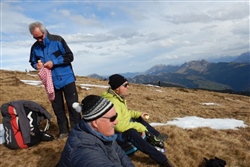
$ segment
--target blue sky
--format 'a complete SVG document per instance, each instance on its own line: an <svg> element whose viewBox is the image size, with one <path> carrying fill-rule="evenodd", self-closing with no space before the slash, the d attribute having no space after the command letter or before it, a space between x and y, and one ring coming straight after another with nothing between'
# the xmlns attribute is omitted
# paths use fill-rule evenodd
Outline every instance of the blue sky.
<svg viewBox="0 0 250 167"><path fill-rule="evenodd" d="M38 21L43 23L51 34L61 35L67 42L74 54L75 58L72 64L76 75L84 76L95 73L101 75L110 75L114 73L135 72L143 72L157 64L176 65L193 60L197 60L227 56L234 56L249 51L249 9L250 5L248 0L236 1L229 0L225 1L189 1L185 0L181 1L143 1L139 0L135 1L116 1L112 0L106 1L101 0L97 1L19 1L1 0L1 69L25 71L25 69L29 70L33 70L28 61L30 52L31 45L35 42L28 30L28 26L31 22Z"/></svg>

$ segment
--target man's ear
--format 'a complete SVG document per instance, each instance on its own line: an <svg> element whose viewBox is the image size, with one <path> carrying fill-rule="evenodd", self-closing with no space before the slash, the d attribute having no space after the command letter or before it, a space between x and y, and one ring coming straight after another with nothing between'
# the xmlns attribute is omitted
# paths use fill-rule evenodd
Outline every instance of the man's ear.
<svg viewBox="0 0 250 167"><path fill-rule="evenodd" d="M94 120L92 121L91 122L91 126L95 129L99 128L98 127L97 121L99 120Z"/></svg>
<svg viewBox="0 0 250 167"><path fill-rule="evenodd" d="M119 87L114 90L118 95L120 92L120 87Z"/></svg>

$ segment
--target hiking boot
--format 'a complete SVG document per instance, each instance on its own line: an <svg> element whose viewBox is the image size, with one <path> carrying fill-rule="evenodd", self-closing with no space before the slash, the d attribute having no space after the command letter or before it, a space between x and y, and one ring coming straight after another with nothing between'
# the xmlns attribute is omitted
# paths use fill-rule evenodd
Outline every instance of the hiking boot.
<svg viewBox="0 0 250 167"><path fill-rule="evenodd" d="M155 146L162 148L164 148L164 142L163 141L158 139L156 136L149 132L146 132L146 141L152 145Z"/></svg>
<svg viewBox="0 0 250 167"><path fill-rule="evenodd" d="M163 164L160 164L160 167L174 167L171 162L167 159Z"/></svg>
<svg viewBox="0 0 250 167"><path fill-rule="evenodd" d="M68 133L60 133L58 139L62 139L68 136L70 134Z"/></svg>
<svg viewBox="0 0 250 167"><path fill-rule="evenodd" d="M165 148L162 148L155 146L156 149L161 152L164 153L166 152Z"/></svg>
<svg viewBox="0 0 250 167"><path fill-rule="evenodd" d="M50 141L54 140L54 136L46 132L41 132L41 141Z"/></svg>
<svg viewBox="0 0 250 167"><path fill-rule="evenodd" d="M166 134L161 134L157 136L158 139L164 141L168 139L168 135Z"/></svg>

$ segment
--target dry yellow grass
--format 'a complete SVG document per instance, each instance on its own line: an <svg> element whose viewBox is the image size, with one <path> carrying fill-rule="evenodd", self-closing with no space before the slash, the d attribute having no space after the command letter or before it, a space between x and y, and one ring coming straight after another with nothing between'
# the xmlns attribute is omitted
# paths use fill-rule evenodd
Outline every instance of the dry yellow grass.
<svg viewBox="0 0 250 167"><path fill-rule="evenodd" d="M169 135L169 139L165 142L166 154L170 161L177 167L200 167L204 165L203 157L212 158L215 156L219 157L227 161L227 167L250 167L250 118L249 97L245 96L229 94L179 88L159 88L136 84L130 84L130 94L127 99L129 108L136 110L148 112L150 116L149 122L160 122L164 123L178 117L191 116L197 116L205 118L230 118L243 120L247 127L236 130L216 130L208 128L183 129L176 126L160 126L156 127L160 132L164 132ZM15 100L32 100L42 105L53 115L51 129L48 131L57 137L58 132L55 117L49 101L47 98L44 88L24 84L19 80L40 80L36 75L32 76L22 72L5 71L1 69L0 74L0 104ZM60 157L61 152L64 146L66 139L61 140L55 140L51 142L43 142L36 146L27 149L11 150L0 144L0 166L7 167L32 167L36 166L43 167L51 167L55 166ZM97 87L87 90L81 88L78 84L95 84L108 86L107 81L102 81L90 78L77 76L77 87L79 95L79 100L82 100L86 95L93 94L99 95L107 89ZM136 152L131 158L136 167L153 167L158 166L148 156L140 152ZM212 102L220 104L220 106L206 106L199 103ZM2 121L2 116L0 113L0 124Z"/></svg>

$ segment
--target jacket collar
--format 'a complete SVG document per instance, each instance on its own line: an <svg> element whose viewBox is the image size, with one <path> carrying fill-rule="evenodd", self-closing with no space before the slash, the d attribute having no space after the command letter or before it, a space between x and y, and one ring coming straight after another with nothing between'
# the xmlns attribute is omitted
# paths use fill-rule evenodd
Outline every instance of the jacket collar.
<svg viewBox="0 0 250 167"><path fill-rule="evenodd" d="M116 93L115 91L110 88L108 89L108 93L109 93L116 97L121 101L124 102L125 101L125 97Z"/></svg>
<svg viewBox="0 0 250 167"><path fill-rule="evenodd" d="M43 41L43 43L45 46L51 41L49 40L51 37L51 35L48 30L46 33L46 35Z"/></svg>
<svg viewBox="0 0 250 167"><path fill-rule="evenodd" d="M104 141L109 142L114 142L112 141L116 140L117 136L116 134L112 135L113 136L108 137L98 132L92 128L90 126L87 122L82 119L79 124L79 127L83 130L89 133L90 133L95 136Z"/></svg>

